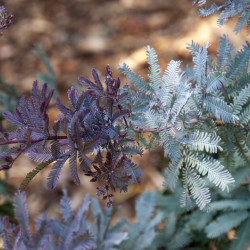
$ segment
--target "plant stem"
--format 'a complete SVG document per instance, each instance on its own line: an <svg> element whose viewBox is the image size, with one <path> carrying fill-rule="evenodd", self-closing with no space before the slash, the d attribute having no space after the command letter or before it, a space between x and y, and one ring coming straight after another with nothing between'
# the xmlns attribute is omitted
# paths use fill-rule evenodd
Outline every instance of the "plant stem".
<svg viewBox="0 0 250 250"><path fill-rule="evenodd" d="M49 136L49 137L44 139L34 140L29 141L30 144L31 142L31 144L46 140L56 140L67 139L67 136ZM27 140L13 140L15 141L10 141L2 142L1 141L0 146L3 145L14 144L18 143L22 143L26 144L27 142Z"/></svg>
<svg viewBox="0 0 250 250"><path fill-rule="evenodd" d="M139 127L133 128L135 132L158 132L162 131L171 127L170 125L166 126L163 126L159 128L143 128Z"/></svg>

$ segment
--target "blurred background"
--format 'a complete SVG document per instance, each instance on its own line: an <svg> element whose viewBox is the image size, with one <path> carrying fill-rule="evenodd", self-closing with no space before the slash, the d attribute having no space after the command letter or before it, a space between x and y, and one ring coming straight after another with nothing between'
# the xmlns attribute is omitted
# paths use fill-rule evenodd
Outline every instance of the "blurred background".
<svg viewBox="0 0 250 250"><path fill-rule="evenodd" d="M233 44L238 50L247 38L245 29L237 37L233 32L235 20L231 20L221 28L216 25L218 16L214 15L204 18L198 16L198 8L192 5L192 0L86 0L31 0L10 0L0 1L0 5L4 4L9 13L14 14L13 25L0 36L0 75L2 80L15 86L20 94L28 94L31 89L33 80L37 80L38 72L46 73L46 68L41 60L34 52L34 48L41 46L46 53L54 72L57 89L62 101L67 102L66 95L66 90L76 83L79 75L83 75L91 79L91 69L95 68L103 75L107 63L111 66L116 76L122 77L123 83L127 83L121 73L116 69L120 63L125 62L137 73L147 78L147 66L144 46L150 45L158 52L160 65L164 69L171 60L181 60L184 64L191 63L191 57L186 48L186 44L192 41L200 43L210 42L209 52L213 57L216 53L218 46L218 39L225 33ZM62 193L60 187L66 187L72 200L72 207L76 208L80 205L85 194L89 193L94 197L96 192L95 184L89 182L89 178L79 174L81 181L81 186L75 186L70 179L67 167L64 167L57 188L51 192L46 189L46 179L49 169L36 176L27 188L28 206L32 217L36 217L40 212L46 212L53 216L58 214L59 202ZM122 205L121 212L127 218L133 218L135 199L141 191L148 190L162 189L162 181L161 170L169 164L163 156L163 151L151 152L145 152L144 157L135 159L142 170L141 186L130 186L128 193L116 195L115 204ZM25 176L35 165L27 158L21 157L9 173L9 182L18 187ZM51 120L57 119L57 112L52 108L50 112ZM1 197L0 203L4 202L5 198Z"/></svg>

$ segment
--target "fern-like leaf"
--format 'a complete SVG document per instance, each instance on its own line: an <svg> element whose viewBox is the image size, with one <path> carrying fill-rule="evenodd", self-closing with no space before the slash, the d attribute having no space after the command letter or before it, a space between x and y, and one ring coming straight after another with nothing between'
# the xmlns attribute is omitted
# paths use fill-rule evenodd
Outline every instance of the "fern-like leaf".
<svg viewBox="0 0 250 250"><path fill-rule="evenodd" d="M249 209L250 207L250 199L248 200L236 200L232 199L234 200L224 200L213 202L211 204L211 209L210 211L227 210L242 210Z"/></svg>
<svg viewBox="0 0 250 250"><path fill-rule="evenodd" d="M204 84L205 77L206 71L206 63L208 59L207 49L209 45L209 43L205 44L204 44L202 48L199 48L199 51L195 52L194 53L193 60L194 64L194 68L193 68L195 80L198 84L200 86Z"/></svg>
<svg viewBox="0 0 250 250"><path fill-rule="evenodd" d="M228 64L232 56L232 54L234 50L231 43L229 41L227 36L225 35L220 39L219 43L220 45L218 50L217 59L217 63L218 69L222 69L225 68Z"/></svg>
<svg viewBox="0 0 250 250"><path fill-rule="evenodd" d="M239 118L234 114L233 109L232 107L228 105L222 100L218 98L210 96L207 96L204 101L205 106L206 110L214 114L216 118L223 121L224 122L228 123L237 121Z"/></svg>
<svg viewBox="0 0 250 250"><path fill-rule="evenodd" d="M209 189L205 187L205 183L204 182L198 174L193 171L195 170L188 169L184 169L183 173L183 177L186 181L188 189L189 188L192 195L193 199L195 199L196 203L202 211L205 207L206 209L211 200L210 195L211 197Z"/></svg>
<svg viewBox="0 0 250 250"><path fill-rule="evenodd" d="M144 118L145 116L146 121L144 125L144 127L156 128L160 127L161 123L159 122L161 121L155 118L158 117L157 112L151 109L149 110L147 110L144 114Z"/></svg>
<svg viewBox="0 0 250 250"><path fill-rule="evenodd" d="M234 97L233 106L233 110L235 115L237 115L241 112L243 105L244 105L249 102L250 98L250 86L249 84L246 88L242 89L238 96Z"/></svg>
<svg viewBox="0 0 250 250"><path fill-rule="evenodd" d="M180 171L181 168L183 163L183 160L181 159L178 164L172 163L172 162L170 163L168 168L164 171L164 181L163 185L167 187L173 192L174 192Z"/></svg>
<svg viewBox="0 0 250 250"><path fill-rule="evenodd" d="M129 67L126 63L121 64L123 65L119 65L118 69L125 75L138 90L147 94L151 93L153 91L149 84L145 81L144 80L141 76L137 76Z"/></svg>
<svg viewBox="0 0 250 250"><path fill-rule="evenodd" d="M236 211L238 212L233 212L225 213L217 218L217 219L209 224L205 229L206 234L208 238L215 238L226 233L235 227L239 226L241 222L243 222L246 218L250 217L249 216L247 211Z"/></svg>
<svg viewBox="0 0 250 250"><path fill-rule="evenodd" d="M219 145L221 138L215 134L211 134L204 132L200 132L198 131L192 135L191 136L191 142L189 146L192 150L199 151L197 150L201 151L205 150L206 152L213 153L217 153L218 149L222 151L222 149Z"/></svg>
<svg viewBox="0 0 250 250"><path fill-rule="evenodd" d="M250 32L250 26L249 22L250 18L250 14L249 9L247 12L243 12L239 18L235 26L234 31L237 35L244 27L245 26L247 26L247 32L249 36ZM249 6L249 3L248 4Z"/></svg>
<svg viewBox="0 0 250 250"><path fill-rule="evenodd" d="M174 98L171 100L172 104L171 106L172 106L170 113L171 115L171 123L174 124L176 120L184 106L187 102L188 100L191 96L190 88L188 84L188 83L185 82L184 84L180 85Z"/></svg>
<svg viewBox="0 0 250 250"><path fill-rule="evenodd" d="M36 149L32 150L33 151L29 151L28 155L30 159L31 160L37 162L42 162L49 161L53 159L53 156L50 150L51 149L45 148L44 148L42 152Z"/></svg>
<svg viewBox="0 0 250 250"><path fill-rule="evenodd" d="M243 49L237 52L232 63L230 63L230 67L226 74L227 79L238 79L238 77L242 74L246 74L248 70L248 67L250 55L250 45L247 41L247 44L243 46Z"/></svg>
<svg viewBox="0 0 250 250"><path fill-rule="evenodd" d="M29 183L36 175L37 174L44 168L54 161L54 159L52 159L45 162L41 163L37 166L37 167L27 174L25 178L20 185L19 189L22 190L24 190Z"/></svg>
<svg viewBox="0 0 250 250"><path fill-rule="evenodd" d="M165 156L167 156L171 159L173 163L177 163L179 162L182 155L181 152L182 147L181 146L179 142L175 140L176 139L172 137L171 134L170 130L165 129L159 133L161 140L161 144L162 144L164 148L164 152Z"/></svg>
<svg viewBox="0 0 250 250"><path fill-rule="evenodd" d="M76 185L80 185L80 181L77 173L77 151L75 150L74 149L71 153L69 160L69 163L70 173L73 180Z"/></svg>
<svg viewBox="0 0 250 250"><path fill-rule="evenodd" d="M162 85L161 72L161 70L158 63L157 55L154 49L149 46L147 46L146 50L147 60L149 64L149 70L150 72L149 77L149 81L150 85L154 90L158 90Z"/></svg>
<svg viewBox="0 0 250 250"><path fill-rule="evenodd" d="M172 59L168 65L168 66L165 71L163 77L163 87L160 89L158 94L159 94L160 99L163 104L168 104L171 99L175 89L177 88L180 83L181 77L180 61L173 61Z"/></svg>
<svg viewBox="0 0 250 250"><path fill-rule="evenodd" d="M239 228L237 229L236 234L236 239L234 239L230 246L230 250L241 249L248 249L250 244L250 236L249 238L250 232L250 218L248 218L245 222L241 224Z"/></svg>
<svg viewBox="0 0 250 250"><path fill-rule="evenodd" d="M245 109L244 107L239 117L239 120L240 124L246 124L244 125L248 124L248 123L250 119L250 105L248 105Z"/></svg>
<svg viewBox="0 0 250 250"><path fill-rule="evenodd" d="M60 210L65 224L66 224L73 218L73 214L71 209L70 200L67 194L67 193L66 189L63 189L63 196L60 201L60 208L61 208Z"/></svg>
<svg viewBox="0 0 250 250"><path fill-rule="evenodd" d="M134 163L130 160L127 160L125 167L125 168L127 172L131 177L130 182L132 184L139 184L139 178L141 174L141 169Z"/></svg>
<svg viewBox="0 0 250 250"><path fill-rule="evenodd" d="M207 175L208 179L223 190L227 189L228 191L229 189L228 185L234 183L234 180L232 176L229 172L228 170L224 169L224 168L220 163L220 162L211 157L207 155L189 154L188 154L186 159L188 164L192 167L196 167L200 174L203 176Z"/></svg>
<svg viewBox="0 0 250 250"><path fill-rule="evenodd" d="M181 249L188 245L192 242L192 239L190 235L183 230L180 230L182 231L176 233L170 240L166 245L167 245L168 249L173 250Z"/></svg>
<svg viewBox="0 0 250 250"><path fill-rule="evenodd" d="M47 187L50 189L54 189L58 181L59 176L62 168L64 164L67 160L69 156L70 155L66 155L56 161L53 165L49 174L47 181Z"/></svg>
<svg viewBox="0 0 250 250"><path fill-rule="evenodd" d="M26 206L26 196L24 192L17 192L15 196L14 197L13 201L15 217L18 221L20 225L22 231L24 235L28 241L32 241L32 238L31 233L29 228L28 215L27 209Z"/></svg>

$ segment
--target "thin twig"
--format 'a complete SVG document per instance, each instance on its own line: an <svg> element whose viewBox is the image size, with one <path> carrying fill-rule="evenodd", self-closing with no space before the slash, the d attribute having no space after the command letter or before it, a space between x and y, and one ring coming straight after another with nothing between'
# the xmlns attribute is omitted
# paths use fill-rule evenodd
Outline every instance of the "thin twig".
<svg viewBox="0 0 250 250"><path fill-rule="evenodd" d="M220 81L220 83L222 87L223 92L227 101L228 106L230 104L230 100L227 92L225 88L223 83Z"/></svg>
<svg viewBox="0 0 250 250"><path fill-rule="evenodd" d="M69 138L66 136L49 136L49 137L44 139L34 140L29 141L29 143L33 144L34 143L40 142L46 140L60 140ZM27 140L13 140L15 141L10 141L2 142L1 141L0 146L3 145L15 144L17 143L26 144L27 142Z"/></svg>
<svg viewBox="0 0 250 250"><path fill-rule="evenodd" d="M144 132L142 133L146 132L144 133L149 132L160 132L171 127L170 125L166 125L168 126L163 126L159 128L147 128L137 127L133 128L135 132Z"/></svg>

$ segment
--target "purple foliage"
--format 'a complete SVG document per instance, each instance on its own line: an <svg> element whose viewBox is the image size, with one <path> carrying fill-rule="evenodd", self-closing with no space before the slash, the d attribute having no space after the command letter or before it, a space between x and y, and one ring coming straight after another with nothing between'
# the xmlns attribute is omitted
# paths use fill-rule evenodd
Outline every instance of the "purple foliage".
<svg viewBox="0 0 250 250"><path fill-rule="evenodd" d="M91 181L101 181L105 190L104 198L108 198L108 207L112 204L111 197L114 195L109 192L114 192L118 189L121 191L127 191L128 184L132 184L139 183L140 169L128 158L134 154L142 154L142 151L136 147L128 148L128 142L131 146L131 138L127 138L128 124L126 120L126 116L130 115L130 110L124 109L120 103L128 97L127 93L119 94L120 82L119 78L115 79L109 66L106 69L107 73L104 78L105 87L103 86L97 73L93 68L92 72L94 83L84 77L79 77L79 81L84 88L88 88L80 93L73 87L67 91L70 103L67 105L62 104L58 96L55 103L60 112L58 116L58 120L54 122L53 126L50 126L48 112L48 107L54 92L53 90L49 91L47 84L43 84L41 91L39 91L37 80L33 84L31 97L23 96L20 101L15 114L6 111L3 114L5 119L17 126L16 130L4 135L0 135L0 145L13 144L18 144L19 146L11 148L0 154L0 158L4 159L5 161L1 168L2 170L10 168L18 157L24 153L28 153L30 159L45 165L40 165L33 171L27 174L22 186L25 187L35 175L40 171L40 167L46 167L49 163L54 162L48 177L47 184L48 188L53 189L57 184L61 170L68 159L69 161L70 174L75 184L79 186L80 182L77 171L77 158L79 161L81 170L87 175L92 177ZM88 154L94 152L98 152L93 163ZM106 151L106 161L102 162L101 155L101 151ZM102 188L98 187L98 194Z"/></svg>
<svg viewBox="0 0 250 250"><path fill-rule="evenodd" d="M7 29L12 23L12 21L13 15L7 13L7 12L4 6L0 6L0 30Z"/></svg>
<svg viewBox="0 0 250 250"><path fill-rule="evenodd" d="M104 183L104 187L100 186L96 189L98 189L97 195L100 196L102 195L104 200L108 199L107 205L112 204L111 198L113 195L109 192L116 192L117 189L119 189L121 193L122 191L126 192L129 184L139 184L139 178L141 174L141 170L133 163L125 155L121 155L119 151L115 151L113 147L111 150L107 152L105 161L104 163L100 150L97 155L93 162L93 168L96 170L94 171L89 170L85 175L92 177L91 182L101 181Z"/></svg>
<svg viewBox="0 0 250 250"><path fill-rule="evenodd" d="M56 219L51 219L44 213L36 222L36 230L32 235L28 223L28 212L26 206L26 196L24 192L17 192L14 198L13 202L15 213L15 217L19 225L20 226L14 226L9 223L9 217L0 218L0 235L3 239L4 249L9 250L46 249L84 249L88 250L92 249L96 249L96 244L94 236L88 231L86 218L83 214L88 210L90 203L89 195L86 196L82 205L79 209L76 215L73 214L70 207L70 201L65 190L63 189L64 195L60 202L61 206L61 212L63 219L63 223Z"/></svg>

